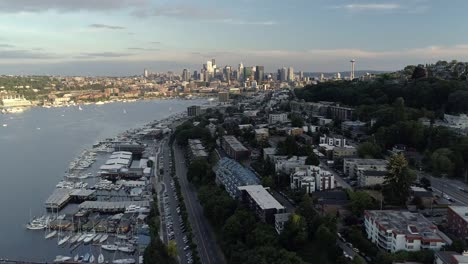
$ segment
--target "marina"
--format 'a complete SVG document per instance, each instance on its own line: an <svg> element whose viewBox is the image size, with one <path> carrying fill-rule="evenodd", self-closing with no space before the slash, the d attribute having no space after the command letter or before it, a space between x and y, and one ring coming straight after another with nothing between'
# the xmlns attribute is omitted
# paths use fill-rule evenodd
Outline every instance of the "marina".
<svg viewBox="0 0 468 264"><path fill-rule="evenodd" d="M144 249L149 242L149 231L145 220L148 214L152 196L153 150L159 136L165 129L170 120L142 124L138 124L137 128L129 129L114 137L96 141L95 136L102 138L106 135L112 135L117 130L115 126L106 124L107 128L95 127L96 122L103 123L93 118L91 128L98 133L91 138L85 137L81 129L86 122L79 119L71 121L76 125L70 125L71 120L64 124L67 128L50 130L55 126L41 123L41 130L37 130L38 125L32 124L30 129L42 134L50 133L51 139L43 145L51 148L51 156L39 156L31 151L23 150L30 164L38 159L39 163L48 163L47 168L59 168L68 163L61 171L25 173L22 175L45 175L32 178L30 195L34 197L32 202L13 209L23 208L22 220L17 229L7 230L0 230L4 234L9 235L13 231L21 233L20 237L13 235L13 239L7 243L0 242L0 258L20 259L24 262L38 263L45 262L84 262L85 259L100 263L135 263L139 261ZM89 109L84 107L82 111L75 109L35 109L22 113L25 117L38 113L55 112L59 118L86 113ZM80 151L74 156L59 154L56 147L76 148ZM9 119L7 132L19 126L20 119L16 116L11 119L6 115L1 117ZM126 118L140 118L142 114L128 105ZM106 171L100 168L106 165L123 165L118 170ZM135 127L135 121L131 120L118 126L125 127ZM68 140L70 127L76 135L73 141ZM104 249L104 245L116 246L117 250L112 251ZM22 138L18 135L0 134L0 139L15 136ZM101 108L120 108L116 105L109 104ZM137 108L150 102L135 102ZM17 250L25 247L33 248L31 251ZM43 136L38 136L39 142L47 141ZM21 245L14 242L20 238L24 240ZM127 157L128 163L118 164ZM131 159L126 154L122 152L132 152ZM54 159L53 163L45 162L48 158ZM105 120L118 120L106 116ZM56 144L50 145L51 140L56 140ZM68 135L62 139L57 135ZM11 191L0 192L11 195ZM28 158L26 153L33 153ZM22 167L15 166L22 172ZM185 109L184 104L179 110ZM114 113L122 112L109 110ZM89 145L87 150L82 148ZM31 168L38 168L36 164ZM46 175L58 175L52 177ZM8 200L2 197L2 201Z"/></svg>

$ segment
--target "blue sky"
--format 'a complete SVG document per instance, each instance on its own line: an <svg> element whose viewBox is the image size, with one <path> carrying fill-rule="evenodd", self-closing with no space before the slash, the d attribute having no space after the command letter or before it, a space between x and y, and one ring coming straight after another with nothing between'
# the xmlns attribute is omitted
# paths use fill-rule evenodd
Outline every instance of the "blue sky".
<svg viewBox="0 0 468 264"><path fill-rule="evenodd" d="M245 0L227 1L205 0L191 1L171 0L0 0L0 74L123 75L141 73L144 67L157 71L189 69L198 70L203 62L211 58L216 58L218 65L236 65L242 61L246 65L264 65L269 72L283 66L293 66L296 70L324 72L343 71L349 68L348 60L355 57L357 69L396 70L410 64L434 62L440 59L468 61L468 35L466 30L468 1L460 0L443 1L433 0L376 0L372 1L354 0Z"/></svg>

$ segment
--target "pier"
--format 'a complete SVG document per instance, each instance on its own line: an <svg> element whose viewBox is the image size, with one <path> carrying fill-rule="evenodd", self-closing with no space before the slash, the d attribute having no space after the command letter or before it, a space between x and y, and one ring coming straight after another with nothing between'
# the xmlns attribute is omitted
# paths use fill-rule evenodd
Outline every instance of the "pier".
<svg viewBox="0 0 468 264"><path fill-rule="evenodd" d="M54 191L45 202L46 209L52 211L61 209L71 201L81 202L87 200L92 200L96 198L94 190L80 189L70 189L58 188L54 190Z"/></svg>
<svg viewBox="0 0 468 264"><path fill-rule="evenodd" d="M94 211L105 212L124 212L127 207L131 205L134 205L142 207L149 207L150 205L150 201L117 201L113 202L109 201L88 201L81 203L79 206L80 209L85 209Z"/></svg>

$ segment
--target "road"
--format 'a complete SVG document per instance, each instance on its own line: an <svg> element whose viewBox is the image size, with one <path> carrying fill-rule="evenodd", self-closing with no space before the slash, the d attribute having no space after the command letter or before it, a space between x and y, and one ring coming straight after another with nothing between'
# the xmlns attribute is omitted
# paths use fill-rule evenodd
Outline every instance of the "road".
<svg viewBox="0 0 468 264"><path fill-rule="evenodd" d="M193 234L198 247L198 253L203 264L221 264L226 263L224 256L217 242L213 231L208 221L203 214L203 209L198 200L196 190L194 186L188 182L186 174L187 174L187 167L185 163L185 158L183 152L179 147L174 145L176 175L179 179L179 181L186 206Z"/></svg>
<svg viewBox="0 0 468 264"><path fill-rule="evenodd" d="M458 180L438 178L426 175L425 175L431 182L432 190L441 194L446 194L454 200L455 200L455 204L464 205L468 205L468 193L464 192L458 188L461 188L468 191L468 186L462 182L458 181Z"/></svg>
<svg viewBox="0 0 468 264"><path fill-rule="evenodd" d="M181 231L180 223L183 221L177 212L178 202L176 199L176 193L172 186L170 174L171 170L170 163L171 159L169 146L165 138L161 143L159 159L159 165L164 171L162 177L160 196L161 225L163 230L163 237L166 244L172 239L169 236L170 231L174 233L172 240L175 240L177 244L177 248L179 263L187 263L187 258L184 249L185 245L183 238L186 234ZM168 223L172 223L172 225L168 225Z"/></svg>
<svg viewBox="0 0 468 264"><path fill-rule="evenodd" d="M320 166L331 172L334 176L338 186L342 187L344 189L349 189L353 190L352 186L351 186L345 181L344 181L342 177L337 174L334 170L327 165L325 161L321 160L320 161Z"/></svg>

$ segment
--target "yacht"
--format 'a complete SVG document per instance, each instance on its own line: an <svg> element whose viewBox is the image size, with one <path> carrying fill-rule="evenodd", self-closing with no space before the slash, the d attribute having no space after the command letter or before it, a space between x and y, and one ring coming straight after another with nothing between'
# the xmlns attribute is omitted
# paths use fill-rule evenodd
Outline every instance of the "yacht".
<svg viewBox="0 0 468 264"><path fill-rule="evenodd" d="M71 257L67 256L58 255L54 260L55 263L60 263L68 261L72 259Z"/></svg>
<svg viewBox="0 0 468 264"><path fill-rule="evenodd" d="M70 238L70 235L68 235L64 237L58 241L58 245L60 246L67 242Z"/></svg>
<svg viewBox="0 0 468 264"><path fill-rule="evenodd" d="M96 235L94 234L87 234L83 241L85 244L91 242Z"/></svg>
<svg viewBox="0 0 468 264"><path fill-rule="evenodd" d="M89 263L94 263L95 262L95 258L93 254L91 254L91 257L89 259Z"/></svg>
<svg viewBox="0 0 468 264"><path fill-rule="evenodd" d="M104 263L105 259L104 260L104 256L101 252L101 254L99 254L98 259L98 263L100 264Z"/></svg>
<svg viewBox="0 0 468 264"><path fill-rule="evenodd" d="M99 243L101 243L105 242L108 238L109 237L108 234L103 234L99 240Z"/></svg>
<svg viewBox="0 0 468 264"><path fill-rule="evenodd" d="M70 239L70 243L72 244L76 243L81 236L81 233L78 233Z"/></svg>
<svg viewBox="0 0 468 264"><path fill-rule="evenodd" d="M128 258L126 259L117 259L112 262L114 264L134 264L136 262L135 259Z"/></svg>
<svg viewBox="0 0 468 264"><path fill-rule="evenodd" d="M132 246L124 246L122 247L118 247L118 251L120 251L126 253L133 253L135 250L136 249Z"/></svg>
<svg viewBox="0 0 468 264"><path fill-rule="evenodd" d="M54 230L54 231L48 233L45 237L45 239L49 239L54 237L57 233L58 232Z"/></svg>
<svg viewBox="0 0 468 264"><path fill-rule="evenodd" d="M107 244L109 245L102 245L101 248L105 250L111 251L115 251L119 248L115 245L111 245Z"/></svg>
<svg viewBox="0 0 468 264"><path fill-rule="evenodd" d="M93 239L92 241L95 242L99 241L102 236L102 234L97 234Z"/></svg>
<svg viewBox="0 0 468 264"><path fill-rule="evenodd" d="M85 234L82 234L77 241L78 243L83 241L87 236L86 232Z"/></svg>

